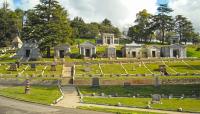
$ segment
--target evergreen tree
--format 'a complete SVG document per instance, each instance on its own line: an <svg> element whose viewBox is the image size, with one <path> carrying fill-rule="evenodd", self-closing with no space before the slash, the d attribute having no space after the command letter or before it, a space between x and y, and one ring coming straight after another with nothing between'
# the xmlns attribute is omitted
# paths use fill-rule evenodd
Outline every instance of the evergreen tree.
<svg viewBox="0 0 200 114"><path fill-rule="evenodd" d="M23 29L23 37L27 40L33 39L39 42L40 47L42 50L46 49L47 51L47 57L50 57L50 48L62 43L67 43L71 44L73 43L72 34L72 30L70 26L68 18L68 14L66 10L64 10L63 6L62 8L56 0L40 0L40 4L39 4L34 8L36 9L29 10L27 13L27 18L25 26Z"/></svg>

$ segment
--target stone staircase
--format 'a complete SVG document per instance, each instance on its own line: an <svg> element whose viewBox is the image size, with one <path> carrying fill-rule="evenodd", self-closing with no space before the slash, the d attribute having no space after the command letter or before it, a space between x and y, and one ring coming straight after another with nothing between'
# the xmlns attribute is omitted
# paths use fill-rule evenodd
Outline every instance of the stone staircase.
<svg viewBox="0 0 200 114"><path fill-rule="evenodd" d="M63 66L62 76L62 80L61 84L62 86L67 85L72 85L73 83L73 65L71 64L66 64L64 65Z"/></svg>

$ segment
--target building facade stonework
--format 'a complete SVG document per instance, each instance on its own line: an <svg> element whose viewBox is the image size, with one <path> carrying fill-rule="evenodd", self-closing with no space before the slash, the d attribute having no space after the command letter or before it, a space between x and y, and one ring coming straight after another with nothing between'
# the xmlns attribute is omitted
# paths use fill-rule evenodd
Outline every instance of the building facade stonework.
<svg viewBox="0 0 200 114"><path fill-rule="evenodd" d="M161 47L161 57L178 58L187 58L187 51L185 46L177 44L173 44L173 45Z"/></svg>
<svg viewBox="0 0 200 114"><path fill-rule="evenodd" d="M21 48L19 49L14 57L15 58L21 59L22 58L29 58L31 60L36 60L40 58L41 58L40 50L37 43L35 42L30 42L32 41L28 42L25 42Z"/></svg>
<svg viewBox="0 0 200 114"><path fill-rule="evenodd" d="M14 48L18 49L22 47L23 43L19 37L20 36L17 36L13 39L12 44L12 48Z"/></svg>
<svg viewBox="0 0 200 114"><path fill-rule="evenodd" d="M60 45L59 45L55 47L54 48L54 57L57 58L63 58L68 55L71 51L70 46L66 44L62 44Z"/></svg>
<svg viewBox="0 0 200 114"><path fill-rule="evenodd" d="M109 58L115 58L116 56L116 47L113 45L109 45L107 49L106 50L106 57Z"/></svg>
<svg viewBox="0 0 200 114"><path fill-rule="evenodd" d="M91 57L96 54L96 45L90 42L86 42L79 45L79 50L80 54L84 56L85 57Z"/></svg>
<svg viewBox="0 0 200 114"><path fill-rule="evenodd" d="M122 55L127 58L139 58L142 56L142 52L141 49L142 51L142 46L144 45L140 44L137 44L134 42L130 43L132 44L125 44L125 45L122 49Z"/></svg>

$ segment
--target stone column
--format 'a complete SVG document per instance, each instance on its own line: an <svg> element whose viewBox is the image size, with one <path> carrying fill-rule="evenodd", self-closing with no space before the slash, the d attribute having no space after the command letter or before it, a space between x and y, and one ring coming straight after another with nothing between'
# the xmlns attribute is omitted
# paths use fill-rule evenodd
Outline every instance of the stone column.
<svg viewBox="0 0 200 114"><path fill-rule="evenodd" d="M85 49L84 47L83 50L83 55L86 56Z"/></svg>

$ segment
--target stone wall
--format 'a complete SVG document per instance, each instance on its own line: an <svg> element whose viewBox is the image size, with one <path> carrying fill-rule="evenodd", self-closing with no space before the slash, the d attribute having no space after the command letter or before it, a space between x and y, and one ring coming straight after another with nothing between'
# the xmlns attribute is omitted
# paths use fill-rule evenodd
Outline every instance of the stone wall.
<svg viewBox="0 0 200 114"><path fill-rule="evenodd" d="M104 79L100 79L100 85L125 85L123 84L127 83L131 85L155 85L155 79L134 79L120 80ZM160 80L160 83L164 85L175 84L200 84L200 79L198 78L194 79L170 79ZM74 81L74 85L84 85L87 86L85 85L89 86L92 85L92 79L75 79Z"/></svg>
<svg viewBox="0 0 200 114"><path fill-rule="evenodd" d="M25 85L25 79L21 79L15 78L16 79L12 78L10 78L4 79L6 78L1 78L0 81L0 85L12 85L16 86ZM30 80L31 85L45 85L43 86L47 85L45 86L52 85L57 85L58 84L58 80Z"/></svg>

